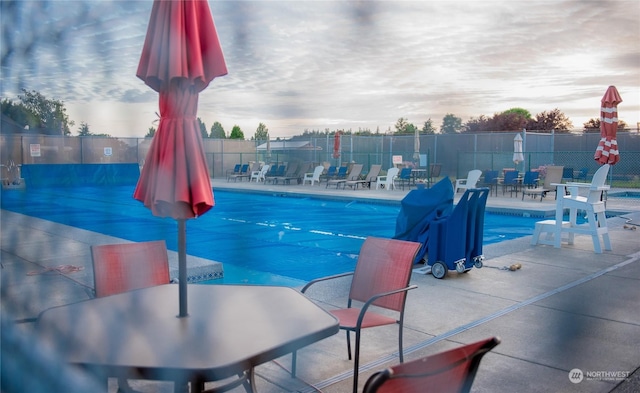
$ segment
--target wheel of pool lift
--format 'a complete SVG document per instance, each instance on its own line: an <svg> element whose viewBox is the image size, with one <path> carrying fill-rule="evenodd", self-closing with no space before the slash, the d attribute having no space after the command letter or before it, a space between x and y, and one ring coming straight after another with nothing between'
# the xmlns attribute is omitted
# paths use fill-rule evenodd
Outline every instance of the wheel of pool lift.
<svg viewBox="0 0 640 393"><path fill-rule="evenodd" d="M465 265L465 261L463 260L462 260L455 263L456 267L456 272L460 274L464 273L467 270Z"/></svg>
<svg viewBox="0 0 640 393"><path fill-rule="evenodd" d="M479 269L483 267L483 257L481 256L474 258L474 267L475 267Z"/></svg>
<svg viewBox="0 0 640 393"><path fill-rule="evenodd" d="M440 261L436 261L432 266L431 272L434 277L438 279L441 279L447 275L448 269L446 265L442 262Z"/></svg>

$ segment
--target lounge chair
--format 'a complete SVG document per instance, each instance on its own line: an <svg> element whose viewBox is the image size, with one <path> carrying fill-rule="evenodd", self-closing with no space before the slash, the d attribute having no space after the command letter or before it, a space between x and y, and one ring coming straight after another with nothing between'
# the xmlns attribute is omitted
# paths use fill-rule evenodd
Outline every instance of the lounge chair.
<svg viewBox="0 0 640 393"><path fill-rule="evenodd" d="M369 170L365 179L363 180L350 180L346 181L345 186L350 186L348 187L357 188L360 184L364 187L371 188L371 183L376 180L381 170L381 165L377 164L373 164Z"/></svg>
<svg viewBox="0 0 640 393"><path fill-rule="evenodd" d="M501 342L497 336L486 339L411 361L403 364L397 365L375 373L368 378L362 393L388 393L393 392L414 393L469 392L473 383L483 356L490 351Z"/></svg>
<svg viewBox="0 0 640 393"><path fill-rule="evenodd" d="M348 166L340 166L337 170L337 171L331 178L327 178L327 181L333 180L346 179L349 168Z"/></svg>
<svg viewBox="0 0 640 393"><path fill-rule="evenodd" d="M355 272L345 273L313 280L304 286L300 292L305 293L311 286L320 282L352 275L352 280L346 308L329 311L339 320L340 329L346 331L348 357L351 361L351 332L355 332L355 346L353 380L353 392L357 392L359 365L361 330L367 328L398 324L398 350L400 362L403 363L403 327L405 303L408 291L418 287L410 284L411 269L416 253L421 246L419 243L400 240L368 237L361 248L356 266ZM292 358L292 373L295 377L296 351ZM378 307L385 309L383 314L373 311ZM394 316L389 316L387 312L393 312ZM355 302L363 305L357 308Z"/></svg>
<svg viewBox="0 0 640 393"><path fill-rule="evenodd" d="M329 166L329 167L326 172L321 175L320 179L323 180L323 179L328 181L329 180L333 178L337 175L337 167L335 166Z"/></svg>
<svg viewBox="0 0 640 393"><path fill-rule="evenodd" d="M376 182L376 189L382 187L388 190L395 189L395 179L399 172L399 168L395 167L387 169L387 174L382 176L378 176Z"/></svg>
<svg viewBox="0 0 640 393"><path fill-rule="evenodd" d="M556 199L557 197L556 187L551 184L560 183L562 179L563 166L548 166L544 180L543 185L535 188L522 190L522 200L526 194L534 198L540 195L540 201L546 197L547 192L556 192Z"/></svg>
<svg viewBox="0 0 640 393"><path fill-rule="evenodd" d="M336 185L336 189L342 185L344 189L347 181L352 181L359 180L360 175L362 171L363 165L361 164L353 164L350 171L345 179L334 179L327 182L326 189L330 185Z"/></svg>
<svg viewBox="0 0 640 393"><path fill-rule="evenodd" d="M297 170L294 174L290 176L286 176L280 179L286 184L291 184L291 181L295 181L295 184L300 184L305 174L311 172L311 169L314 167L312 163L306 163L299 165Z"/></svg>
<svg viewBox="0 0 640 393"><path fill-rule="evenodd" d="M277 178L280 177L284 177L286 173L287 166L285 165L280 165L276 168L275 165L271 169L275 168L277 169L273 170L272 170L267 174L265 178L265 182L277 182Z"/></svg>
<svg viewBox="0 0 640 393"><path fill-rule="evenodd" d="M475 169L470 171L469 171L466 179L457 179L455 185L454 189L454 193L457 193L459 189L468 190L466 189L476 188L476 185L482 175L482 171Z"/></svg>
<svg viewBox="0 0 640 393"><path fill-rule="evenodd" d="M230 174L227 177L227 182L228 182L232 179L233 179L235 183L239 177L241 179L242 176L246 175L249 169L249 164L243 164L239 172Z"/></svg>
<svg viewBox="0 0 640 393"><path fill-rule="evenodd" d="M236 164L232 170L227 170L226 175L228 181L229 177L229 176L234 175L240 174L241 172L242 164Z"/></svg>
<svg viewBox="0 0 640 393"><path fill-rule="evenodd" d="M249 180L250 182L255 180L257 184L258 183L261 182L265 182L265 177L268 172L270 168L270 165L266 164L265 163L259 171L254 171L252 172Z"/></svg>
<svg viewBox="0 0 640 393"><path fill-rule="evenodd" d="M291 177L295 176L296 173L298 169L299 165L297 162L292 162L294 163L291 163L287 166L286 171L282 176L276 176L271 179L272 180L274 184L278 184L281 180L283 183L287 182L289 182ZM286 181L284 180L287 179Z"/></svg>
<svg viewBox="0 0 640 393"><path fill-rule="evenodd" d="M317 182L320 183L320 176L324 170L324 166L320 165L315 167L314 171L311 173L305 173L303 179L302 183L303 185L308 181L312 187L316 181Z"/></svg>

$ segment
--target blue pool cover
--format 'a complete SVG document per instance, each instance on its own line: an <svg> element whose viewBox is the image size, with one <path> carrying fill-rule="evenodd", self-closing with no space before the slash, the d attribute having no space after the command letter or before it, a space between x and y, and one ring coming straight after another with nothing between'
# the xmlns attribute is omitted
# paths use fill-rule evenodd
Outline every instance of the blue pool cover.
<svg viewBox="0 0 640 393"><path fill-rule="evenodd" d="M350 202L305 198L215 191L216 206L202 217L187 221L187 254L222 262L226 271L263 272L306 281L322 276L350 271L354 269L359 250L366 236L376 236L390 238L394 236L400 205L379 204L355 201ZM172 219L154 217L150 211L132 197L135 185L102 187L88 186L64 187L29 187L25 190L6 190L2 192L2 209L133 241L165 240L170 250L177 251L177 223ZM538 218L530 218L487 214L484 235L484 245L516 237L530 235ZM237 277L238 282L251 282L250 278Z"/></svg>

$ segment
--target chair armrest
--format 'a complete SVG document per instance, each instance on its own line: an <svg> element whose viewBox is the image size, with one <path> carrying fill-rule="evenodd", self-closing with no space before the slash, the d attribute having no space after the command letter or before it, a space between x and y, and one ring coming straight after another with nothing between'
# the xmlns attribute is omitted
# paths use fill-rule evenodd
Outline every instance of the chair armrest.
<svg viewBox="0 0 640 393"><path fill-rule="evenodd" d="M417 285L409 285L411 286L392 291L381 293L373 296L366 301L362 307L357 321L357 326L359 329L361 325L367 311L371 304L381 297L389 296L395 294L408 291L417 288Z"/></svg>
<svg viewBox="0 0 640 393"><path fill-rule="evenodd" d="M343 277L350 276L354 274L354 272L346 272L348 273L343 273L324 277L316 279L313 280L309 282L301 289L301 293L305 293L308 288L314 284L320 282L329 280Z"/></svg>

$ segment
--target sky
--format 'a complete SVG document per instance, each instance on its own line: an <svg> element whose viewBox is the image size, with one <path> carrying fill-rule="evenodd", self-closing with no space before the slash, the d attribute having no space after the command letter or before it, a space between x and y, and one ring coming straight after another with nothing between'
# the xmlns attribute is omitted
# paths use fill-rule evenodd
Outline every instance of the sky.
<svg viewBox="0 0 640 393"><path fill-rule="evenodd" d="M623 101L618 107L618 117L635 130L640 117L640 2L612 0L446 1L209 1L229 74L217 78L200 94L198 114L209 130L216 120L228 133L237 124L249 140L261 122L265 124L271 137L286 138L314 130L391 131L400 117L420 128L429 118L438 130L445 114L453 114L464 121L484 115L488 117L514 107L527 109L532 115L559 109L572 121L574 128L581 129L585 121L599 117L600 101L609 85L616 85ZM21 88L38 91L48 98L64 101L76 136L81 122L87 123L91 132L120 137L143 137L157 118L158 95L135 76L151 10L152 1L0 1L2 24L1 98L16 99Z"/></svg>

